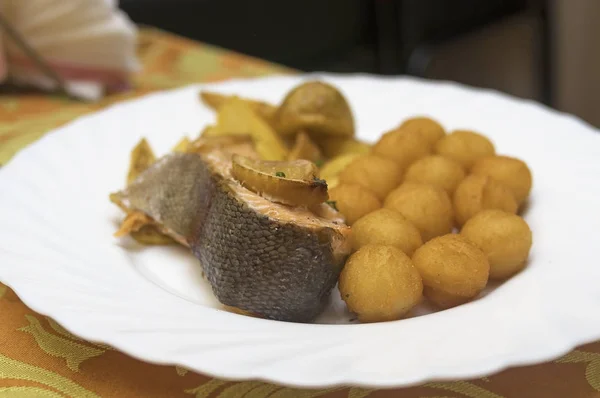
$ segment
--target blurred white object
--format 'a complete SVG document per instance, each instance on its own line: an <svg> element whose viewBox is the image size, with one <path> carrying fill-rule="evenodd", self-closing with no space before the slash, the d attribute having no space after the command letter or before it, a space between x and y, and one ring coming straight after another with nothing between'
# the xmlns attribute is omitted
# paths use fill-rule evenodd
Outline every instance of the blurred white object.
<svg viewBox="0 0 600 398"><path fill-rule="evenodd" d="M130 75L140 67L136 58L136 47L137 29L124 13L118 9L116 0L0 0L0 15L48 67L63 80L64 87L57 87L58 82L46 73L12 36L6 26L0 36L0 80L9 79L15 83L29 85L48 90L63 89L71 95L93 100L101 97L106 90L126 89L129 85Z"/></svg>

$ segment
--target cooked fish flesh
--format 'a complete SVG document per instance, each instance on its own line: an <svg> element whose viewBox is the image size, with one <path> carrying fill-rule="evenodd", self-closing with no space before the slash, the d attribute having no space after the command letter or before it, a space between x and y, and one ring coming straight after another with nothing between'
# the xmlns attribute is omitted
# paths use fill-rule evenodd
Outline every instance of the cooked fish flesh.
<svg viewBox="0 0 600 398"><path fill-rule="evenodd" d="M197 153L173 153L166 155L141 174L123 190L113 196L124 209L140 211L153 219L170 236L189 247L200 263L215 295L222 304L265 318L284 321L308 322L321 313L337 280L346 258L350 253L349 235L350 229L329 205L321 204L315 208L293 207L275 203L245 188L231 176L231 153L220 149Z"/></svg>

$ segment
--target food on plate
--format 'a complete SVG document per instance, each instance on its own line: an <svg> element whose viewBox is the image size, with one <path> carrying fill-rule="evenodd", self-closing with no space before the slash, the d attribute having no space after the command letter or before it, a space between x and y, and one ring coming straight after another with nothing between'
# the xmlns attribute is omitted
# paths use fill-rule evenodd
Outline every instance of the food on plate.
<svg viewBox="0 0 600 398"><path fill-rule="evenodd" d="M329 208L321 214L334 214L329 218L318 216L311 208L288 206L273 202L247 189L232 176L232 155L224 148L206 148L194 153L170 153L159 159L124 189L111 196L123 208L140 211L160 224L169 235L189 248L198 259L215 295L223 305L234 307L265 318L288 321L308 322L321 313L337 280L346 258L350 254L351 246L349 238L350 228L343 224L342 219L334 209ZM324 202L317 207L329 207Z"/></svg>
<svg viewBox="0 0 600 398"><path fill-rule="evenodd" d="M184 137L173 147L172 151L175 152L187 152L191 147L192 142L190 141L188 137Z"/></svg>
<svg viewBox="0 0 600 398"><path fill-rule="evenodd" d="M438 155L431 155L426 157L419 159L408 168L403 179L407 182L425 183L437 186L445 190L451 196L458 185L465 177L465 172L462 166L454 160Z"/></svg>
<svg viewBox="0 0 600 398"><path fill-rule="evenodd" d="M436 121L427 117L420 116L418 117L413 117L406 120L400 125L400 129L410 132L411 134L415 134L426 140L430 145L434 145L438 141L445 136L446 133L443 127Z"/></svg>
<svg viewBox="0 0 600 398"><path fill-rule="evenodd" d="M139 243L147 245L165 245L172 244L173 240L162 232L152 219L148 218L142 213L134 211L129 213L114 236L122 236L128 234ZM146 139L142 138L131 152L130 157L129 170L127 174L127 184L134 180L144 171L153 164L156 160L155 154Z"/></svg>
<svg viewBox="0 0 600 398"><path fill-rule="evenodd" d="M323 155L320 149L310 138L307 133L302 131L297 134L295 138L294 144L290 151L288 156L288 160L294 160L303 159L308 160L314 162L319 162L323 159Z"/></svg>
<svg viewBox="0 0 600 398"><path fill-rule="evenodd" d="M455 192L453 198L454 209L457 223L460 226L464 225L468 220L482 210L491 209L496 209L505 211L511 213L516 213L518 206L513 194L508 188L491 177L484 175L477 175L473 174L468 176L460 183Z"/></svg>
<svg viewBox="0 0 600 398"><path fill-rule="evenodd" d="M415 225L420 231L423 242L426 242L435 237L452 232L454 221L454 216L451 201L447 193L443 189L429 184L411 183L408 182L403 184L389 194L384 201L384 207L398 212Z"/></svg>
<svg viewBox="0 0 600 398"><path fill-rule="evenodd" d="M457 234L449 234L432 239L415 251L412 259L423 280L425 297L441 308L449 308L469 301L476 297L487 285L490 268L487 257L484 252L462 236Z"/></svg>
<svg viewBox="0 0 600 398"><path fill-rule="evenodd" d="M192 141L186 151L190 153L198 153L205 152L216 149L226 150L229 154L237 154L251 158L260 159L260 157L256 152L254 143L251 137L246 135L230 135L226 136L214 136L209 137L201 136Z"/></svg>
<svg viewBox="0 0 600 398"><path fill-rule="evenodd" d="M432 150L431 144L424 138L416 134L412 134L410 130L406 130L399 128L385 133L373 147L373 153L391 160L397 163L403 172L408 166L419 159L431 154Z"/></svg>
<svg viewBox="0 0 600 398"><path fill-rule="evenodd" d="M244 98L233 95L226 95L214 92L206 91L200 91L200 98L204 104L216 111L218 111L220 107L232 99L240 100L265 120L271 124L277 111L277 107L266 102Z"/></svg>
<svg viewBox="0 0 600 398"><path fill-rule="evenodd" d="M318 178L319 172L315 164L306 160L282 161L268 161L246 157L239 155L232 155L232 162L231 175L245 187L271 201L294 206L315 206L326 201L328 197L328 188L326 182Z"/></svg>
<svg viewBox="0 0 600 398"><path fill-rule="evenodd" d="M389 209L383 208L372 212L364 216L355 222L352 226L352 245L355 250L370 244L384 245L397 247L409 256L412 256L415 250L423 244L419 230L409 221L399 213Z"/></svg>
<svg viewBox="0 0 600 398"><path fill-rule="evenodd" d="M476 132L465 130L456 130L439 140L435 145L435 152L440 155L453 159L459 163L468 171L477 160L483 157L495 154L495 148L492 142L484 136Z"/></svg>
<svg viewBox="0 0 600 398"><path fill-rule="evenodd" d="M345 168L349 164L355 159L361 155L357 154L343 154L345 155L340 155L333 158L324 163L320 170L321 174L321 178L327 181L329 189L335 187L339 182L339 175Z"/></svg>
<svg viewBox="0 0 600 398"><path fill-rule="evenodd" d="M317 143L327 157L331 158L347 154L368 154L372 146L353 137L325 136L315 138Z"/></svg>
<svg viewBox="0 0 600 398"><path fill-rule="evenodd" d="M486 175L493 178L504 185L512 191L518 204L522 204L528 197L532 186L532 175L530 170L526 163L519 159L513 157L499 156L490 156L479 159L473 166L471 170L471 174Z"/></svg>
<svg viewBox="0 0 600 398"><path fill-rule="evenodd" d="M339 183L356 184L360 185L372 191L382 201L387 195L390 192L400 184L402 179L402 171L395 162L380 156L370 154L361 156L355 159L349 164L344 169L339 175Z"/></svg>
<svg viewBox="0 0 600 398"><path fill-rule="evenodd" d="M127 181L128 183L132 181L137 178L140 174L156 161L155 155L152 149L148 143L146 139L141 139L139 143L135 146L131 153L130 157L130 161L129 170L127 177Z"/></svg>
<svg viewBox="0 0 600 398"><path fill-rule="evenodd" d="M346 302L349 310L357 314L358 318L361 322L376 322L396 320L401 318L422 300L423 283L421 277L409 257L399 249L393 246L375 245L366 245L350 256L340 276L339 283L339 288L342 299Z"/></svg>
<svg viewBox="0 0 600 398"><path fill-rule="evenodd" d="M265 160L285 160L288 158L289 150L283 140L271 126L255 112L244 102L236 98L232 98L224 103L219 109L217 114L216 135L249 135L254 140L257 153Z"/></svg>
<svg viewBox="0 0 600 398"><path fill-rule="evenodd" d="M532 245L532 232L526 222L515 213L531 192L532 174L523 160L496 154L493 143L481 134L460 129L447 134L438 121L420 115L406 120L371 145L356 139L353 112L340 90L323 81L308 81L290 89L278 107L256 99L203 91L199 98L216 112L216 123L206 125L197 139L182 138L169 154L157 159L145 138L132 151L126 187L109 198L126 213L115 236L129 235L141 243L156 245L176 243L188 248L198 259L213 291L225 310L244 315L285 321L308 322L317 317L325 307L337 282L342 299L361 322L389 321L404 317L425 297L439 308L449 308L474 300L485 287L489 279L507 279L524 268ZM457 234L452 234L455 224L463 229Z"/></svg>
<svg viewBox="0 0 600 398"><path fill-rule="evenodd" d="M168 245L176 242L164 232L160 225L156 223L153 219L149 217L143 212L133 210L128 212L119 229L114 234L115 237L121 237L126 235L130 235L135 240L139 243L147 245ZM112 199L114 203L122 207L123 207L118 199Z"/></svg>
<svg viewBox="0 0 600 398"><path fill-rule="evenodd" d="M382 203L374 193L360 185L356 184L352 184L342 183L329 190L329 203L337 209L344 217L347 224L352 225L359 219L365 215L381 208Z"/></svg>
<svg viewBox="0 0 600 398"><path fill-rule="evenodd" d="M532 233L526 222L517 215L498 210L485 210L480 212L468 221L462 228L460 234L476 245L487 255L490 266L490 279L504 279L513 275L522 270L526 264L532 244Z"/></svg>
<svg viewBox="0 0 600 398"><path fill-rule="evenodd" d="M323 81L308 81L295 87L285 96L276 113L276 123L279 133L283 135L292 135L302 130L307 132L316 139L322 136L337 136L350 137L354 135L354 119L352 111L344 95L335 87Z"/></svg>
<svg viewBox="0 0 600 398"><path fill-rule="evenodd" d="M211 137L222 136L226 135L219 131L215 125L206 125L202 130L200 134L200 136L201 136L205 138Z"/></svg>

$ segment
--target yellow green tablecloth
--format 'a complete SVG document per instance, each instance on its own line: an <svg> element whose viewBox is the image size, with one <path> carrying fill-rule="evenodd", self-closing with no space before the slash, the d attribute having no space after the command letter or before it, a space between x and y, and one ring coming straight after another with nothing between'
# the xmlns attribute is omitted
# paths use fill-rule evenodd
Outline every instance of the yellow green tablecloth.
<svg viewBox="0 0 600 398"><path fill-rule="evenodd" d="M511 369L489 377L468 381L438 382L410 388L390 390L374 390L358 388L338 388L326 390L299 390L258 382L227 382L194 373L181 368L148 364L107 347L86 342L70 334L51 319L35 313L24 305L12 290L0 284L0 397L40 397L44 398L73 397L172 397L269 398L316 397L339 398L385 397L430 398L453 397L600 398L600 342L584 346L555 361L540 365ZM16 152L50 130L81 115L101 108L111 103L157 90L198 82L214 81L241 76L258 76L276 73L294 73L285 68L157 31L143 29L140 34L139 53L144 69L136 78L134 92L108 97L100 103L91 105L35 94L0 95L0 164L7 162Z"/></svg>

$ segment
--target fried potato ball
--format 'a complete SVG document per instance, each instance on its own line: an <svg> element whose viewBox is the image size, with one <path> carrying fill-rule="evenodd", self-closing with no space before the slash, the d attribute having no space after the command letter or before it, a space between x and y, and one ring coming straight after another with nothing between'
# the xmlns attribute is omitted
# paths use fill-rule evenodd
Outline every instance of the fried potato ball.
<svg viewBox="0 0 600 398"><path fill-rule="evenodd" d="M372 150L374 154L393 160L400 166L401 170L405 170L411 164L417 160L426 156L432 153L432 146L427 140L419 135L410 133L410 131L399 128L384 134L374 146Z"/></svg>
<svg viewBox="0 0 600 398"><path fill-rule="evenodd" d="M465 130L456 130L443 138L437 142L434 149L436 153L454 160L461 164L468 171L477 159L495 154L495 149L493 143L486 137L476 132Z"/></svg>
<svg viewBox="0 0 600 398"><path fill-rule="evenodd" d="M436 305L442 308L449 308L468 301L476 297L487 285L490 268L487 257L484 252L459 234L448 234L431 240L416 250L412 258L414 264L418 270L423 280L425 296Z"/></svg>
<svg viewBox="0 0 600 398"><path fill-rule="evenodd" d="M396 163L388 159L374 155L365 155L357 158L347 165L339 175L339 181L342 183L358 184L372 191L381 201L395 188L401 183L402 176L402 172Z"/></svg>
<svg viewBox="0 0 600 398"><path fill-rule="evenodd" d="M351 225L363 216L376 210L382 207L382 203L375 194L362 186L357 184L351 184L343 183L329 190L329 201L335 203L335 207L340 211L345 218L348 225Z"/></svg>
<svg viewBox="0 0 600 398"><path fill-rule="evenodd" d="M491 177L483 175L469 175L460 183L455 192L453 198L454 209L456 220L459 226L463 225L472 217L483 210L490 209L497 209L512 213L516 213L518 206L513 194L508 188Z"/></svg>
<svg viewBox="0 0 600 398"><path fill-rule="evenodd" d="M352 227L352 240L353 248L357 250L369 244L376 244L393 246L398 248L411 257L415 250L422 245L422 241L419 230L409 221L399 213L390 209L382 208L364 216L354 223Z"/></svg>
<svg viewBox="0 0 600 398"><path fill-rule="evenodd" d="M346 302L349 310L357 314L360 322L375 322L397 320L407 313L422 300L423 283L419 273L408 256L398 248L392 246L378 245L368 245L363 247L349 257L339 279L339 288L342 299Z"/></svg>
<svg viewBox="0 0 600 398"><path fill-rule="evenodd" d="M461 235L476 245L487 255L490 266L490 278L497 279L504 279L515 274L524 268L532 245L532 233L527 223L520 216L498 210L486 210L480 212L468 221L461 231Z"/></svg>
<svg viewBox="0 0 600 398"><path fill-rule="evenodd" d="M443 127L436 121L430 118L420 116L407 119L400 126L401 129L415 134L426 140L430 145L434 145L439 140L444 137L446 133Z"/></svg>
<svg viewBox="0 0 600 398"><path fill-rule="evenodd" d="M404 180L407 182L425 183L437 186L445 190L451 196L458 185L465 177L465 172L462 166L457 162L451 159L438 155L431 155L418 160L412 164L405 173Z"/></svg>
<svg viewBox="0 0 600 398"><path fill-rule="evenodd" d="M446 192L442 189L433 185L407 182L403 184L388 195L384 202L384 207L399 212L419 229L423 241L426 242L435 237L449 233L453 230L454 217L451 200Z"/></svg>
<svg viewBox="0 0 600 398"><path fill-rule="evenodd" d="M472 297L465 297L444 292L444 291L434 289L430 287L424 286L424 290L423 294L428 300L436 306L442 309L446 309L458 306L466 303L472 300Z"/></svg>
<svg viewBox="0 0 600 398"><path fill-rule="evenodd" d="M471 170L472 174L488 175L509 188L513 193L518 204L522 204L529 195L532 185L532 175L530 170L526 163L519 159L507 156L490 156L479 159L473 166Z"/></svg>

